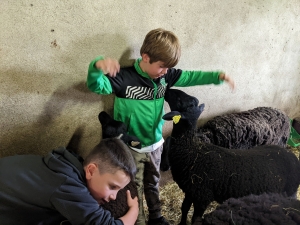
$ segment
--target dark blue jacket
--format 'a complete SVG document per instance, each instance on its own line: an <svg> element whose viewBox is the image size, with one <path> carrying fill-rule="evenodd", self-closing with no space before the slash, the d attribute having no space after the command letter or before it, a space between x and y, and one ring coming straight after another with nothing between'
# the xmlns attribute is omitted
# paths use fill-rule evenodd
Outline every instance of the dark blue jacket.
<svg viewBox="0 0 300 225"><path fill-rule="evenodd" d="M0 225L17 225L53 224L57 225L62 221L66 219L70 221L73 225L85 224L118 225L123 225L123 221L114 219L109 212L103 209L90 194L86 186L85 175L81 162L72 154L64 148L60 148L53 151L44 157L36 155L21 155L6 157L0 159Z"/></svg>

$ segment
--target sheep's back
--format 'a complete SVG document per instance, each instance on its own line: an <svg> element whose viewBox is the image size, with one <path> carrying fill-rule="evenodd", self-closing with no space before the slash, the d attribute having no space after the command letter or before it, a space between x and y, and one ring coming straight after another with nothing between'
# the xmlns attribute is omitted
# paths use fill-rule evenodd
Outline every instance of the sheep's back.
<svg viewBox="0 0 300 225"><path fill-rule="evenodd" d="M277 145L284 147L286 146L290 131L290 122L288 116L279 110L271 107L259 107L254 109L242 112L229 114L218 116L209 121L202 127L198 129L198 136L205 142L232 149L248 149L258 145L264 145L268 144Z"/></svg>
<svg viewBox="0 0 300 225"><path fill-rule="evenodd" d="M260 194L263 192L268 192L281 193L285 192L290 196L296 193L300 180L300 164L298 158L292 153L281 147L273 145L267 145L263 146L259 146L245 151L239 149L237 150L229 149L223 150L228 153L223 154L224 160L223 166L224 172L221 176L223 180L219 185L213 187L217 194L219 190L218 186L222 184L222 190L216 200L220 202L230 197L239 197L251 194Z"/></svg>
<svg viewBox="0 0 300 225"><path fill-rule="evenodd" d="M211 196L210 201L215 201L222 202L231 197L239 197L251 194L259 194L266 191L280 193L285 191L290 196L296 192L299 185L300 177L300 166L299 161L295 155L285 149L278 146L261 146L245 151L241 150L227 149L213 145L195 141L194 139L183 138L172 147L170 157L171 171L174 180L183 191L191 193L196 198L200 200L207 196Z"/></svg>
<svg viewBox="0 0 300 225"><path fill-rule="evenodd" d="M251 195L237 199L231 198L226 201L222 204L217 207L214 211L208 214L204 215L204 218L202 222L203 225L214 224L222 225L235 224L243 224L247 225L258 224L284 224L295 225L300 224L300 201L295 199L289 198L285 195L277 194L276 193L268 194L265 193L260 195ZM233 223L229 223L230 220Z"/></svg>

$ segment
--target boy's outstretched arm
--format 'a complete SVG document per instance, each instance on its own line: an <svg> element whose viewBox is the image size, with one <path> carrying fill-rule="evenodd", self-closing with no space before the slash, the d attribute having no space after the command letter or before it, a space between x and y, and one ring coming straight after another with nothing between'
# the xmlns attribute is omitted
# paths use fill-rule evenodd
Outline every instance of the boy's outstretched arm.
<svg viewBox="0 0 300 225"><path fill-rule="evenodd" d="M125 225L134 225L137 219L139 210L138 205L138 198L136 197L132 199L131 196L130 192L131 191L127 190L127 201L129 208L128 212L123 216L124 217L119 218L124 224Z"/></svg>
<svg viewBox="0 0 300 225"><path fill-rule="evenodd" d="M220 73L219 75L219 79L222 80L226 81L228 83L232 90L236 89L235 88L235 83L233 79L229 76L224 73Z"/></svg>
<svg viewBox="0 0 300 225"><path fill-rule="evenodd" d="M217 84L222 84L224 81L228 83L233 90L235 86L234 82L232 78L221 71L189 71L183 70L179 78L173 86L178 87L184 87L200 85L214 84L219 85Z"/></svg>

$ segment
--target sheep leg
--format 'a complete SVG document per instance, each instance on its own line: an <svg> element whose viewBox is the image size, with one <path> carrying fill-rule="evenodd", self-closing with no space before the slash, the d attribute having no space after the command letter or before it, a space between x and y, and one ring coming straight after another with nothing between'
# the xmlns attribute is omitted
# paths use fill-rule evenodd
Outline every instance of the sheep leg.
<svg viewBox="0 0 300 225"><path fill-rule="evenodd" d="M193 202L194 210L192 218L192 225L201 225L202 223L202 215L203 215L206 208L203 207L203 202L200 202L196 200L196 201Z"/></svg>
<svg viewBox="0 0 300 225"><path fill-rule="evenodd" d="M192 197L186 193L185 192L185 196L181 207L181 214L182 212L181 220L179 224L180 225L186 225L187 218L188 212L192 204Z"/></svg>

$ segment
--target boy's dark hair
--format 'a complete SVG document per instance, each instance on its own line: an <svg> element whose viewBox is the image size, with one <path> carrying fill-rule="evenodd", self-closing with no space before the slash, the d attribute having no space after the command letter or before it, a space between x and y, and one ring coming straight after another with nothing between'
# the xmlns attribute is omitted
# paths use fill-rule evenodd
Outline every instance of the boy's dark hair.
<svg viewBox="0 0 300 225"><path fill-rule="evenodd" d="M110 173L114 173L118 170L122 170L129 176L131 180L135 180L134 179L136 172L136 166L132 155L129 148L121 139L117 138L108 138L106 139L102 139L100 143L94 147L94 148L89 154L84 161L84 167L90 163L96 163L101 173L109 172Z"/></svg>
<svg viewBox="0 0 300 225"><path fill-rule="evenodd" d="M150 58L150 63L161 61L163 62L165 67L170 68L176 66L180 58L181 54L181 49L179 41L177 37L173 32L165 30L161 28L157 28L157 29L152 30L147 34L145 38L142 46L140 50L140 54L147 54Z"/></svg>

